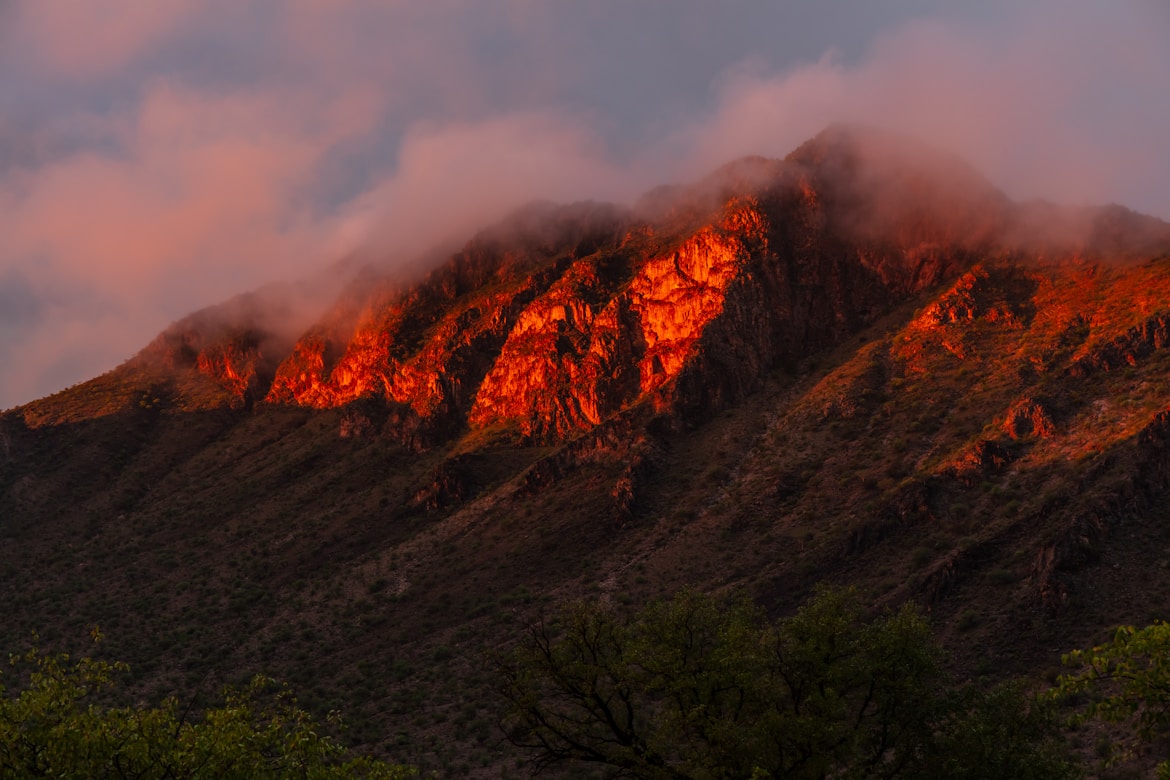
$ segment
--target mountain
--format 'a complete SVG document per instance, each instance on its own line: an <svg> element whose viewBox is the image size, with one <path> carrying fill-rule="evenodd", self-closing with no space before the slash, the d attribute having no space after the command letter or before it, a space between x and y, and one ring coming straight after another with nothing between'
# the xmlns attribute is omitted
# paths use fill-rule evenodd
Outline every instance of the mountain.
<svg viewBox="0 0 1170 780"><path fill-rule="evenodd" d="M569 598L596 597L634 606L692 582L707 590L745 590L774 614L789 611L821 581L855 584L875 610L911 599L924 603L966 674L1047 674L1063 651L1093 642L1112 625L1170 616L1170 527L1165 524L1170 458L1170 224L1114 206L1082 209L1012 201L954 156L871 128L831 127L781 160L742 158L692 185L658 188L632 206L531 204L425 271L363 269L327 304L305 304L305 290L274 286L194 314L165 330L133 359L101 377L0 415L0 598L9 608L0 636L13 649L37 630L43 643L79 649L96 623L110 655L131 661L140 695L194 695L261 670L290 680L311 709L344 711L354 744L448 772L495 776L515 758L498 740L482 651L509 643L526 620Z"/></svg>

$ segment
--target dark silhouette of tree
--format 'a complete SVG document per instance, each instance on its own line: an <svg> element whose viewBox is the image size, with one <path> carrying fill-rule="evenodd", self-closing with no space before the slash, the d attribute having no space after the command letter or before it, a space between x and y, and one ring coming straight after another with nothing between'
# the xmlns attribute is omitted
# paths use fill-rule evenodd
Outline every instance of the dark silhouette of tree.
<svg viewBox="0 0 1170 780"><path fill-rule="evenodd" d="M647 778L927 778L1062 778L1076 774L1060 749L1050 713L1017 685L991 690L954 685L943 669L942 655L921 612L910 606L865 622L852 592L825 589L789 619L772 622L747 600L726 604L692 590L685 590L669 601L657 603L627 619L598 603L575 603L552 620L535 623L516 652L498 661L500 692L506 703L502 725L510 741L529 752L535 771L578 761L609 766L620 776Z"/></svg>

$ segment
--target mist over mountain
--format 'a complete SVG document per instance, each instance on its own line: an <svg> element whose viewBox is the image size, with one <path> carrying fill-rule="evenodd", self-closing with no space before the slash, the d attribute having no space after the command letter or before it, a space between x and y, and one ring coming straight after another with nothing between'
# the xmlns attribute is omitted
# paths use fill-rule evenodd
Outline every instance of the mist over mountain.
<svg viewBox="0 0 1170 780"><path fill-rule="evenodd" d="M1030 3L903 0L876 5L847 0L808 2L650 0L634 5L614 0L548 6L521 0L449 0L434 4L259 0L245 9L227 0L176 0L119 6L84 0L62 7L33 0L9 0L0 8L0 361L17 368L0 373L0 407L5 409L83 381L131 357L152 333L192 311L270 283L313 276L323 264L359 251L377 255L381 263L407 263L439 242L460 242L532 199L630 202L657 184L689 182L744 154L780 158L832 121L860 122L896 129L960 154L1014 200L1042 199L1079 206L1111 202L1170 219L1164 140L1170 133L1170 55L1165 46L1170 16L1161 3L1147 0L1034 0Z"/></svg>

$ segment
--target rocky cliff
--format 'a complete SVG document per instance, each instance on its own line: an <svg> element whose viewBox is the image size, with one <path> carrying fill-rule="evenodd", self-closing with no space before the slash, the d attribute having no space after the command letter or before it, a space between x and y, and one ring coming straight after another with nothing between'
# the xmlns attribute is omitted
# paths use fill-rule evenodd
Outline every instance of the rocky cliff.
<svg viewBox="0 0 1170 780"><path fill-rule="evenodd" d="M874 133L835 127L780 161L749 158L727 166L695 186L665 191L634 211L594 204L535 208L476 238L457 254L413 285L372 277L347 292L328 316L301 337L267 389L267 402L325 408L376 398L399 435L422 445L466 429L508 429L527 442L566 441L617 413L639 406L693 421L716 412L758 388L766 373L838 342L905 299L963 271L977 254L995 249L1010 215L1006 200L972 172L950 159ZM200 360L234 393L260 374L229 345Z"/></svg>

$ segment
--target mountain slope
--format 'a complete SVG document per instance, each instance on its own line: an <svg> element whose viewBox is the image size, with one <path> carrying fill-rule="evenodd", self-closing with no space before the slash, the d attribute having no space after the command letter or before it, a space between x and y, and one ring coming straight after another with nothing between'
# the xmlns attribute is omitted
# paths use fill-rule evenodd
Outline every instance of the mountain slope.
<svg viewBox="0 0 1170 780"><path fill-rule="evenodd" d="M369 270L356 278L314 325L289 338L255 299L191 316L113 373L0 416L0 572L10 619L0 630L10 647L36 629L48 641L75 645L100 623L112 654L133 661L142 693L190 692L261 669L291 679L313 708L345 710L355 743L427 765L495 773L510 757L494 740L479 651L508 641L521 621L559 600L587 595L635 604L686 583L748 590L773 612L789 610L820 580L855 583L876 608L912 597L928 605L969 672L1039 672L1116 621L1141 621L1170 612L1170 531L1165 522L1170 349L1170 225L1129 212L1013 204L960 161L872 131L833 127L781 161L745 158L690 187L657 189L635 207L534 205L480 235L432 271L415 279Z"/></svg>

